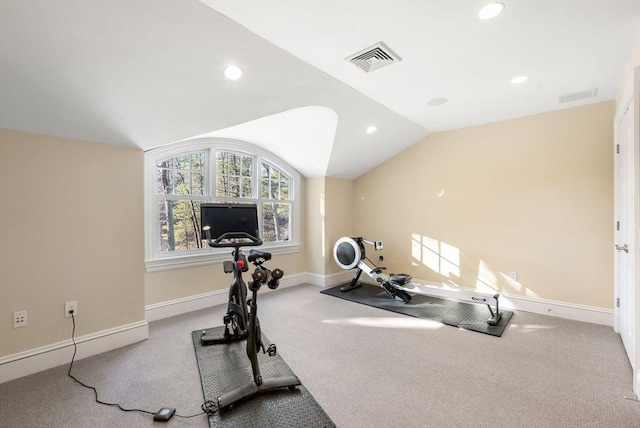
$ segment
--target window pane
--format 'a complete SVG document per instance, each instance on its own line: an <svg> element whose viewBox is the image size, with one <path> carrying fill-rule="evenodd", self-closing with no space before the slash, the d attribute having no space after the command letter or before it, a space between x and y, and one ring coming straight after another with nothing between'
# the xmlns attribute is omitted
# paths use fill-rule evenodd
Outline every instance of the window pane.
<svg viewBox="0 0 640 428"><path fill-rule="evenodd" d="M160 250L163 252L180 251L184 251L197 248L202 248L202 242L200 236L200 201L182 200L161 200L159 208L160 222Z"/></svg>
<svg viewBox="0 0 640 428"><path fill-rule="evenodd" d="M263 163L261 167L262 174L260 192L260 197L264 199L287 200L289 197L289 178L278 169L265 163Z"/></svg>
<svg viewBox="0 0 640 428"><path fill-rule="evenodd" d="M195 194L200 195L204 195L205 179L205 168L206 152L195 153L176 156L157 163L156 180L156 190L158 194L185 195ZM191 180L195 180L194 184Z"/></svg>
<svg viewBox="0 0 640 428"><path fill-rule="evenodd" d="M280 182L280 198L284 200L289 199L289 179L281 175Z"/></svg>
<svg viewBox="0 0 640 428"><path fill-rule="evenodd" d="M219 152L216 156L217 160L216 165L216 197L241 198L249 198L253 197L253 183L252 178L254 157L231 152Z"/></svg>
<svg viewBox="0 0 640 428"><path fill-rule="evenodd" d="M216 196L219 197L224 197L228 196L228 177L226 176L221 175L217 177L216 182Z"/></svg>
<svg viewBox="0 0 640 428"><path fill-rule="evenodd" d="M278 181L274 180L273 180L271 181L270 182L270 198L273 199L280 199L280 197L278 185Z"/></svg>
<svg viewBox="0 0 640 428"><path fill-rule="evenodd" d="M201 153L196 153L191 155L191 171L196 172L200 172L204 173L205 171L205 153L203 152L199 152Z"/></svg>
<svg viewBox="0 0 640 428"><path fill-rule="evenodd" d="M242 175L246 177L251 177L252 174L252 170L253 160L251 157L243 156L242 159Z"/></svg>
<svg viewBox="0 0 640 428"><path fill-rule="evenodd" d="M228 153L224 152L219 152L217 153L216 154L216 173L221 174L228 174Z"/></svg>
<svg viewBox="0 0 640 428"><path fill-rule="evenodd" d="M229 157L229 174L234 175L240 175L240 156L234 153L231 153Z"/></svg>
<svg viewBox="0 0 640 428"><path fill-rule="evenodd" d="M290 204L286 203L263 203L263 241L268 242L274 242L289 241L290 219Z"/></svg>
<svg viewBox="0 0 640 428"><path fill-rule="evenodd" d="M242 185L241 189L242 195L242 197L247 198L253 197L252 196L252 192L251 179L242 177L241 181Z"/></svg>
<svg viewBox="0 0 640 428"><path fill-rule="evenodd" d="M276 241L276 228L274 208L274 204L270 203L263 203L263 234L262 238L264 242L272 242Z"/></svg>
<svg viewBox="0 0 640 428"><path fill-rule="evenodd" d="M240 197L240 188L239 177L231 176L229 178L229 189L228 196L233 197Z"/></svg>
<svg viewBox="0 0 640 428"><path fill-rule="evenodd" d="M162 168L157 168L157 184L156 189L158 194L173 194L173 188L174 188L172 171L168 169Z"/></svg>
<svg viewBox="0 0 640 428"><path fill-rule="evenodd" d="M175 168L174 161L173 163L174 159L172 158L171 158L158 163L157 164L158 167L167 168Z"/></svg>
<svg viewBox="0 0 640 428"><path fill-rule="evenodd" d="M175 176L175 183L174 194L182 195L186 195L190 194L190 176L188 172L180 171L176 171Z"/></svg>
<svg viewBox="0 0 640 428"><path fill-rule="evenodd" d="M191 176L191 194L196 195L204 195L204 191L205 177L204 173L193 173Z"/></svg>
<svg viewBox="0 0 640 428"><path fill-rule="evenodd" d="M190 156L188 155L182 155L184 156L179 156L175 158L175 162L176 164L178 169L185 170L190 170Z"/></svg>

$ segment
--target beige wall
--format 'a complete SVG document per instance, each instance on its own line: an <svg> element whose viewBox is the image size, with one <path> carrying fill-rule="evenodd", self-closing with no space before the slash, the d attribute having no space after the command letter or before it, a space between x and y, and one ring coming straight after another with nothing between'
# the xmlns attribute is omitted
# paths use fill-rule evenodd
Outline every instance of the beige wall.
<svg viewBox="0 0 640 428"><path fill-rule="evenodd" d="M385 241L384 257L390 271L411 273L415 278L482 290L608 308L612 307L613 285L612 249L613 195L612 159L614 102L611 101L459 130L435 134L354 181L355 233ZM506 278L509 271L518 272L518 282Z"/></svg>
<svg viewBox="0 0 640 428"><path fill-rule="evenodd" d="M353 180L326 177L325 182L325 214L326 220L325 234L324 273L327 274L343 271L335 262L333 258L333 248L337 240L344 236L353 236Z"/></svg>
<svg viewBox="0 0 640 428"><path fill-rule="evenodd" d="M325 264L324 260L325 248L324 238L326 225L325 212L325 178L307 178L305 181L304 194L305 240L304 244L306 251L306 270L311 273L324 274Z"/></svg>
<svg viewBox="0 0 640 428"><path fill-rule="evenodd" d="M306 270L312 274L326 275L342 271L333 260L333 246L338 239L343 236L350 236L353 231L353 181L344 179L324 177L322 178L307 178L305 189L305 204L306 240L304 246L306 250Z"/></svg>
<svg viewBox="0 0 640 428"><path fill-rule="evenodd" d="M144 320L143 199L143 152L138 150L0 129L0 357L70 339L72 322L64 316L64 302L74 300L78 302L77 335L83 335ZM28 310L28 326L14 329L12 323L13 311Z"/></svg>

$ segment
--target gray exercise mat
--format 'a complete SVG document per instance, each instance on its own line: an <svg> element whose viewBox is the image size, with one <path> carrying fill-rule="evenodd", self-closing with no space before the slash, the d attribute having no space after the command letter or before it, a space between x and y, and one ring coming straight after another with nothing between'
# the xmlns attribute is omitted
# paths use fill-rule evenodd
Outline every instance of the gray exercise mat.
<svg viewBox="0 0 640 428"><path fill-rule="evenodd" d="M412 299L406 304L398 300L391 299L381 286L365 284L358 288L345 292L339 290L345 284L321 291L321 293L378 308L414 317L436 321L448 325L500 337L503 333L514 312L501 310L503 315L497 326L491 326L487 324L490 314L487 305L466 303L454 300L422 295L412 295Z"/></svg>
<svg viewBox="0 0 640 428"><path fill-rule="evenodd" d="M293 390L284 388L263 392L235 404L228 410L220 411L209 417L210 428L229 427L283 428L288 427L330 428L336 426L304 386L300 385ZM192 336L205 400L216 401L219 396L236 388L252 382L253 378L251 365L246 353L246 341L204 346L200 344L201 330L192 331ZM281 358L279 354L271 357L259 351L258 359L263 379L295 374ZM212 333L222 335L225 327L221 326L206 330ZM262 338L265 348L269 346L270 342L263 333Z"/></svg>

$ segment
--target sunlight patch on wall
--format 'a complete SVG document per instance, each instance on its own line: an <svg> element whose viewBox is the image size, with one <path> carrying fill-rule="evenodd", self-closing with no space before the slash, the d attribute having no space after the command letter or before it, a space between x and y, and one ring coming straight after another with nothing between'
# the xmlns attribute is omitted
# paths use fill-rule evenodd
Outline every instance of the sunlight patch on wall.
<svg viewBox="0 0 640 428"><path fill-rule="evenodd" d="M476 290L478 291L490 293L498 290L497 280L496 276L487 264L481 259L478 266L478 274L476 284Z"/></svg>
<svg viewBox="0 0 640 428"><path fill-rule="evenodd" d="M513 279L507 274L501 271L499 274L507 285L515 292L519 294L523 294L526 296L536 298L540 298L540 296L536 293L526 287L520 282Z"/></svg>
<svg viewBox="0 0 640 428"><path fill-rule="evenodd" d="M500 272L500 275L513 291L519 293L523 292L523 287L521 283L513 279L507 274L503 272Z"/></svg>
<svg viewBox="0 0 640 428"><path fill-rule="evenodd" d="M447 277L455 276L460 278L460 251L457 247L430 237L419 234L412 233L412 250L413 266L423 265L435 272Z"/></svg>

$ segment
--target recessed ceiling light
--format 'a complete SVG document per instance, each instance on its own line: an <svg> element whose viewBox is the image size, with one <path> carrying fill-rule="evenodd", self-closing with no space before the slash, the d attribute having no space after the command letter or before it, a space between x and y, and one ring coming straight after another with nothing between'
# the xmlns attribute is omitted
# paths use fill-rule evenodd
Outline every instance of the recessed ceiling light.
<svg viewBox="0 0 640 428"><path fill-rule="evenodd" d="M427 104L429 106L433 106L431 107L443 105L448 102L448 99L443 97L438 97L440 98L435 98L428 101Z"/></svg>
<svg viewBox="0 0 640 428"><path fill-rule="evenodd" d="M230 80L235 80L239 79L242 75L242 71L239 67L235 66L227 66L229 67L225 68L224 73L225 77Z"/></svg>
<svg viewBox="0 0 640 428"><path fill-rule="evenodd" d="M503 3L498 2L492 3L487 5L480 10L478 15L480 19L487 20L495 17L501 13L504 10L505 6Z"/></svg>
<svg viewBox="0 0 640 428"><path fill-rule="evenodd" d="M377 131L377 127L375 126L369 126L366 131L367 134L371 134L376 132Z"/></svg>
<svg viewBox="0 0 640 428"><path fill-rule="evenodd" d="M510 80L512 84L517 84L522 83L528 80L529 77L525 75L521 75L523 76L518 76Z"/></svg>

